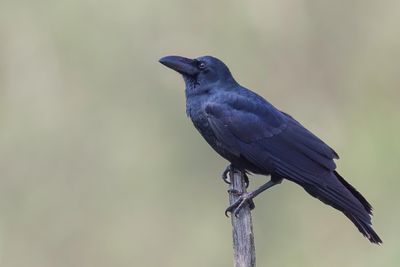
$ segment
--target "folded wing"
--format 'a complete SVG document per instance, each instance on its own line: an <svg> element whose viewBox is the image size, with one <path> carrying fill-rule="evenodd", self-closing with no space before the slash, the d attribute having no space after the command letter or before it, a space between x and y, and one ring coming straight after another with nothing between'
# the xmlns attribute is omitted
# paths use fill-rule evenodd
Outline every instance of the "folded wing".
<svg viewBox="0 0 400 267"><path fill-rule="evenodd" d="M224 145L226 149L245 158L260 169L272 169L276 173L304 187L306 191L315 197L341 211L355 223L359 230L373 242L380 242L379 238L371 228L370 205L353 187L346 186L347 182L343 183L335 171L336 167L334 159L338 158L337 153L317 137L306 129L298 122L288 115L281 112L268 103L260 101L251 101L240 95L223 103L211 102L204 106L211 127L218 140Z"/></svg>

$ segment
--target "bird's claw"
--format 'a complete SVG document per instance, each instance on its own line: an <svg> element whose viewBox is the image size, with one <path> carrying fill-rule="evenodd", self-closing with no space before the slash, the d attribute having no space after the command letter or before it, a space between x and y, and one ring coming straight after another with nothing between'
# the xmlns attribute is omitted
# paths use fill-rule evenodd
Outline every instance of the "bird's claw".
<svg viewBox="0 0 400 267"><path fill-rule="evenodd" d="M221 176L223 181L228 184L230 185L231 183L231 177L236 170L232 164L231 164L226 167L226 168L223 172ZM241 171L241 175L243 176L246 188L248 188L249 184L249 179L245 171Z"/></svg>
<svg viewBox="0 0 400 267"><path fill-rule="evenodd" d="M234 215L237 218L241 209L245 206L244 205L248 204L251 210L255 208L255 205L252 199L253 199L253 197L251 193L242 193L236 190L232 189L233 190L228 190L229 193L237 195L239 194L240 196L238 199L225 210L225 216L229 217L228 213L230 213Z"/></svg>
<svg viewBox="0 0 400 267"><path fill-rule="evenodd" d="M233 168L231 164L230 165L226 167L227 168L223 171L222 175L222 179L225 183L230 184L231 184L231 181L230 177L231 173L233 170Z"/></svg>
<svg viewBox="0 0 400 267"><path fill-rule="evenodd" d="M226 191L230 194L232 194L236 196L241 196L243 193L238 190L234 189L229 189Z"/></svg>
<svg viewBox="0 0 400 267"><path fill-rule="evenodd" d="M242 173L244 180L246 189L247 187L248 189L249 183L249 179L246 173L244 172Z"/></svg>

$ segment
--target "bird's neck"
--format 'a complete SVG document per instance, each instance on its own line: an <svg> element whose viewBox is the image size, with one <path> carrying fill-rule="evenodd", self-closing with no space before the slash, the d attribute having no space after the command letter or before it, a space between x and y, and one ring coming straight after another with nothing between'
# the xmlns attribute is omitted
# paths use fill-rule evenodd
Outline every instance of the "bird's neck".
<svg viewBox="0 0 400 267"><path fill-rule="evenodd" d="M203 104L208 100L210 96L207 94L187 94L186 99L186 112L187 116L192 118L197 116L197 115L202 109Z"/></svg>

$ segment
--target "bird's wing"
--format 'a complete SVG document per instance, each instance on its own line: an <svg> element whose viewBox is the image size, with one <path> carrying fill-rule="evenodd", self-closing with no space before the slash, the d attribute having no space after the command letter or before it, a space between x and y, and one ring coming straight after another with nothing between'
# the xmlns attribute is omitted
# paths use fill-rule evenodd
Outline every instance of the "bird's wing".
<svg viewBox="0 0 400 267"><path fill-rule="evenodd" d="M279 111L269 104L261 101L252 101L243 97L238 97L233 101L227 101L223 103L206 103L205 110L211 127L219 142L228 150L240 155L262 170L271 171L300 185L313 196L341 211L355 224L361 233L375 243L381 243L380 239L371 226L371 206L360 193L345 181L335 170L334 159L338 157L335 151L289 116Z"/></svg>
<svg viewBox="0 0 400 267"><path fill-rule="evenodd" d="M229 149L239 153L261 169L264 160L269 160L279 167L280 163L288 164L294 168L309 172L317 173L325 171L333 171L336 167L333 159L338 158L336 153L326 144L306 129L298 122L289 116L279 111L272 106L260 101L252 101L245 97L238 96L232 101L221 103L210 102L205 105L205 109L210 125L218 139Z"/></svg>
<svg viewBox="0 0 400 267"><path fill-rule="evenodd" d="M223 103L208 102L204 107L210 125L219 142L223 144L226 149L242 156L260 169L273 170L276 174L300 184L312 195L333 206L342 210L351 210L354 199L351 194L336 177L334 173L336 166L333 160L338 156L330 147L306 129L297 121L276 109L271 105L258 101L254 101L239 96L233 101L227 101ZM364 208L358 205L357 210L360 216L364 216Z"/></svg>

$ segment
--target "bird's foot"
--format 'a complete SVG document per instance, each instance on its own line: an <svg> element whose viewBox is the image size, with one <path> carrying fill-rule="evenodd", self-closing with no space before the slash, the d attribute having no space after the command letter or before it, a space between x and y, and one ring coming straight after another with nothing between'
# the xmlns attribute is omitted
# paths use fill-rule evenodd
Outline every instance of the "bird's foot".
<svg viewBox="0 0 400 267"><path fill-rule="evenodd" d="M253 201L254 195L250 192L251 193L244 192L240 192L237 190L232 189L228 190L228 193L233 194L237 196L239 196L239 198L225 210L225 214L228 218L228 212L232 214L236 217L238 217L238 215L241 209L247 204L248 204L251 210L255 208L255 205Z"/></svg>
<svg viewBox="0 0 400 267"><path fill-rule="evenodd" d="M242 176L243 176L246 187L247 189L249 185L249 179L245 171L241 171L237 169L231 164L229 164L226 168L222 174L222 179L225 183L230 184L231 184L231 177L235 171L240 171Z"/></svg>
<svg viewBox="0 0 400 267"><path fill-rule="evenodd" d="M232 172L234 172L234 166L233 168L232 164L229 164L223 172L221 177L224 182L228 184L231 184L231 180L230 177Z"/></svg>

